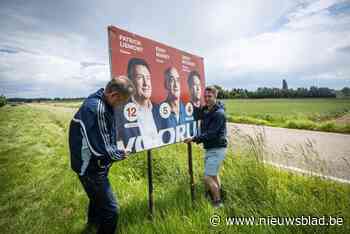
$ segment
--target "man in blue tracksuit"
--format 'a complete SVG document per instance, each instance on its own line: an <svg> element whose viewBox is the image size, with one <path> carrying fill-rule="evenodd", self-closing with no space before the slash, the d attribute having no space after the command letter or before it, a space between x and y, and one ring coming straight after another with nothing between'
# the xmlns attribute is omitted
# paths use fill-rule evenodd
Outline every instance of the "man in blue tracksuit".
<svg viewBox="0 0 350 234"><path fill-rule="evenodd" d="M71 164L72 169L77 173L80 181L89 198L88 217L88 226L93 225L97 227L99 233L114 233L117 227L118 212L119 208L115 197L112 191L108 177L109 168L113 162L125 159L127 156L127 151L118 150L116 146L116 126L113 109L124 104L134 92L135 89L132 83L125 77L118 77L113 79L107 84L105 89L101 89L89 96L84 102L74 116L70 124L69 135L69 140Z"/></svg>
<svg viewBox="0 0 350 234"><path fill-rule="evenodd" d="M204 96L205 106L196 110L195 114L195 118L201 120L201 133L193 138L186 139L185 142L187 143L192 141L196 143L203 143L205 151L205 157L204 161L205 167L204 180L206 187L209 191L213 200L213 207L218 208L223 206L220 193L221 187L219 176L219 169L225 157L227 145L227 140L226 119L223 104L217 101L217 88L210 86L206 87Z"/></svg>

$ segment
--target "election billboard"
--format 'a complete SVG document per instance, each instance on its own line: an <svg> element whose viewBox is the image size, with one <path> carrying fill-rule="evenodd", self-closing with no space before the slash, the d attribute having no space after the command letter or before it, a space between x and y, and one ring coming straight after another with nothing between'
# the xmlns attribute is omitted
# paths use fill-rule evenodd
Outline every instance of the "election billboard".
<svg viewBox="0 0 350 234"><path fill-rule="evenodd" d="M117 129L117 145L119 149L128 150L132 152L138 152L180 142L187 138L194 136L199 132L199 125L194 116L194 112L202 103L205 84L203 58L121 29L114 26L108 26L108 35L111 77L126 76L133 82L136 90L135 94L130 98L126 104L115 109L115 121Z"/></svg>

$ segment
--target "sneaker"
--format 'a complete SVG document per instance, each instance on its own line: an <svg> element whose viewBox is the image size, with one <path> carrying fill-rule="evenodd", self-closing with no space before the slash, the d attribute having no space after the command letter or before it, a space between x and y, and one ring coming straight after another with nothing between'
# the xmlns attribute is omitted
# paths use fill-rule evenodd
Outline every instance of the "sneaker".
<svg viewBox="0 0 350 234"><path fill-rule="evenodd" d="M219 201L214 201L213 203L213 207L216 209L225 207L224 206L224 205L221 200L217 200Z"/></svg>

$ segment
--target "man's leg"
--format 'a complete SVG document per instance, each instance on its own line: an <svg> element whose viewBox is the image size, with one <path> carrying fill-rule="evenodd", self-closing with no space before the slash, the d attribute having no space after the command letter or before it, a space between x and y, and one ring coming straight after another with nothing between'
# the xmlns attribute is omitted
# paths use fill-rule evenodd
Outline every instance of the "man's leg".
<svg viewBox="0 0 350 234"><path fill-rule="evenodd" d="M214 148L216 149L211 149L206 151L205 170L205 181L208 186L210 189L213 199L214 204L216 203L220 203L221 201L221 193L220 195L221 184L219 176L218 177L220 167L225 156L226 149L224 148Z"/></svg>
<svg viewBox="0 0 350 234"><path fill-rule="evenodd" d="M220 201L220 188L217 183L215 179L213 178L216 176L205 176L204 178L205 182L209 188L210 192L211 192L214 203L216 201Z"/></svg>
<svg viewBox="0 0 350 234"><path fill-rule="evenodd" d="M100 221L100 225L97 233L100 234L115 233L117 228L117 224L119 212L119 208L115 197L112 191L108 177L107 176L99 176L96 182L96 198L97 206L99 214Z"/></svg>
<svg viewBox="0 0 350 234"><path fill-rule="evenodd" d="M98 221L98 233L114 233L117 227L117 222L119 210L118 204L116 199L112 191L107 175L94 175L90 176L84 176L78 177L82 183L85 190L88 195L90 201L89 205L88 218L88 223L94 223L94 221Z"/></svg>
<svg viewBox="0 0 350 234"><path fill-rule="evenodd" d="M218 174L217 176L213 176L213 178L218 187L221 188L221 182Z"/></svg>
<svg viewBox="0 0 350 234"><path fill-rule="evenodd" d="M97 226L99 224L98 213L96 202L95 200L90 198L89 200L88 213L88 222L89 224L93 224Z"/></svg>
<svg viewBox="0 0 350 234"><path fill-rule="evenodd" d="M210 188L207 182L206 183L205 175L203 179L204 185L205 197L208 199L213 200L213 198L212 194L210 190ZM204 165L207 165L207 157L204 157Z"/></svg>
<svg viewBox="0 0 350 234"><path fill-rule="evenodd" d="M223 187L221 183L221 181L219 175L218 175L214 177L214 179L216 182L219 188L220 200L223 201L225 200L226 196L226 192Z"/></svg>
<svg viewBox="0 0 350 234"><path fill-rule="evenodd" d="M87 220L87 224L91 224L98 225L99 221L98 218L97 205L95 199L95 191L94 187L95 187L91 180L86 176L79 176L79 179L89 199L88 212Z"/></svg>

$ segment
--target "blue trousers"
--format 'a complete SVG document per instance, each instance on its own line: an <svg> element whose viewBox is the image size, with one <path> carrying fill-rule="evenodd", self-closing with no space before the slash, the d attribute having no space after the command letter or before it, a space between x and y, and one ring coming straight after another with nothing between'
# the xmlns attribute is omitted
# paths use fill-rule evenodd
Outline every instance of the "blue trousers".
<svg viewBox="0 0 350 234"><path fill-rule="evenodd" d="M119 213L119 209L117 201L112 191L109 180L107 174L96 174L90 175L79 176L79 178L87 195L89 199L88 212L88 223L92 224L96 224L98 228L98 234L109 234L115 233L117 228L117 224Z"/></svg>

